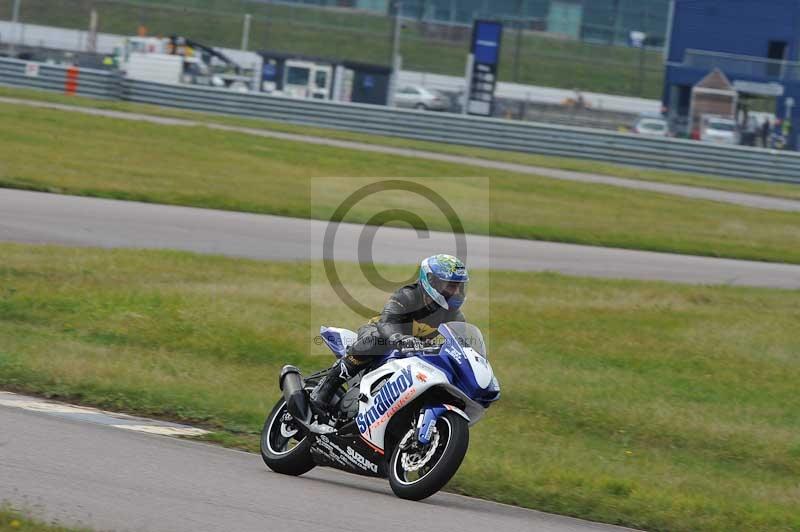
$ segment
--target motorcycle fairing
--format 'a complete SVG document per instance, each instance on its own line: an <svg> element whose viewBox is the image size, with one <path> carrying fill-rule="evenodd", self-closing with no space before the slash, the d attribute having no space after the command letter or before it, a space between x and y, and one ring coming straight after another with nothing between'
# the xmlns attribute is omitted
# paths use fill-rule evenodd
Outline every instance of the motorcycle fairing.
<svg viewBox="0 0 800 532"><path fill-rule="evenodd" d="M456 337L445 323L437 328L445 340L439 353L429 355L417 354L408 355L395 350L390 351L376 362L377 368L363 376L358 384L360 397L358 411L355 420L360 437L359 444L363 443L365 453L371 455L375 463L383 463L385 432L391 418L415 399L434 387L439 387L461 400L464 405L463 411L451 405L426 405L437 409L428 416L425 432L445 412L438 409L454 410L472 425L486 412L484 406L499 397L499 391L488 360L470 347L461 345ZM320 335L338 358L345 355L347 346L355 342L357 335L353 331L332 327L321 327ZM344 458L333 463L333 467L347 467L346 446L353 439L341 440ZM417 438L421 432L418 426Z"/></svg>
<svg viewBox="0 0 800 532"><path fill-rule="evenodd" d="M439 333L446 339L439 354L447 357L450 361L453 369L454 381L470 398L478 397L490 384L493 376L491 366L487 360L470 347L462 346L445 323L439 327Z"/></svg>
<svg viewBox="0 0 800 532"><path fill-rule="evenodd" d="M473 401L481 403L485 406L499 399L500 392L498 384L489 361L477 351L468 345L462 345L450 329L447 324L441 324L438 330L445 340L440 351L441 357L448 360L452 369L453 378L451 382L468 397Z"/></svg>
<svg viewBox="0 0 800 532"><path fill-rule="evenodd" d="M344 437L330 434L328 435L317 435L310 450L314 460L318 465L332 467L356 474L383 478L387 477L386 464L383 454L377 452L361 438Z"/></svg>
<svg viewBox="0 0 800 532"><path fill-rule="evenodd" d="M445 409L454 410L473 423L482 416L484 408L472 400L450 383L450 377L443 371L428 362L428 358L415 357L400 359L393 359L362 378L360 385L361 396L367 400L361 402L356 420L361 437L370 445L381 453L385 447L385 433L390 420L395 414L416 398L436 386L443 387L454 395L461 398L467 406L467 411L463 412L450 405L446 405ZM408 377L411 381L407 387L402 386ZM383 383L373 389L374 384L378 383L383 379ZM388 385L389 391L381 392Z"/></svg>
<svg viewBox="0 0 800 532"><path fill-rule="evenodd" d="M357 338L357 333L343 328L320 326L320 336L326 344L333 352L338 359L345 356L347 347L353 345Z"/></svg>

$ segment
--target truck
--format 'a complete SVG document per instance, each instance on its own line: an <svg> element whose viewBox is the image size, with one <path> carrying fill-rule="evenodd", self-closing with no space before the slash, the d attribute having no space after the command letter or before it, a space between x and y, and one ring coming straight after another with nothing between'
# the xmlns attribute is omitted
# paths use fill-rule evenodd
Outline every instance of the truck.
<svg viewBox="0 0 800 532"><path fill-rule="evenodd" d="M115 52L117 63L127 78L174 84L181 83L222 87L245 92L254 88L253 68L249 71L220 51L188 38L173 35L167 38L142 36L128 38Z"/></svg>

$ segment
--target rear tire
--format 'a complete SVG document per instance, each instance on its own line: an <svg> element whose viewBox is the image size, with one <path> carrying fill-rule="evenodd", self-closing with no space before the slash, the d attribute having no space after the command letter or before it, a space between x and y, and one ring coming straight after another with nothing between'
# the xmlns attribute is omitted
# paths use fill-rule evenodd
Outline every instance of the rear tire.
<svg viewBox="0 0 800 532"><path fill-rule="evenodd" d="M388 473L391 488L398 497L410 500L420 500L435 494L446 485L460 467L469 445L469 430L467 421L454 412L447 412L437 420L436 429L437 436L432 440L431 445L420 451L410 452L407 447L408 443L414 440L416 431L410 428L394 448L389 462ZM417 471L408 471L403 464L404 461L408 462L427 455L430 451L432 454ZM436 448L430 448L435 444Z"/></svg>
<svg viewBox="0 0 800 532"><path fill-rule="evenodd" d="M287 410L285 400L281 399L275 406L267 418L262 430L260 447L262 459L271 470L286 475L299 476L313 469L316 465L310 452L312 443L311 438L290 422L293 420Z"/></svg>

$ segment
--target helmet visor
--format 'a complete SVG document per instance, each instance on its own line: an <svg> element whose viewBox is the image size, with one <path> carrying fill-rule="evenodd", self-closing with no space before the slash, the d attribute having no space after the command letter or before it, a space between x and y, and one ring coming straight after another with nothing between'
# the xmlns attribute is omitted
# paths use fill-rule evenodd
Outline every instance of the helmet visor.
<svg viewBox="0 0 800 532"><path fill-rule="evenodd" d="M448 281L440 279L431 273L428 277L430 283L434 290L440 294L444 300L448 302L448 306L454 309L458 309L463 302L466 296L467 286L467 282L463 281Z"/></svg>

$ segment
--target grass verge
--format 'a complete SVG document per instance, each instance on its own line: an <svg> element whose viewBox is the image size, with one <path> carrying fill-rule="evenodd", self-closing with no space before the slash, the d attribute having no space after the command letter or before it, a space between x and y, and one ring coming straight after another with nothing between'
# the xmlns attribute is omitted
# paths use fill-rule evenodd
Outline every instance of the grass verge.
<svg viewBox="0 0 800 532"><path fill-rule="evenodd" d="M324 219L330 216L343 197L332 195L310 205L312 178L347 177L336 182L358 184L379 178L400 177L421 182L453 202L485 204L488 192L490 212L463 220L467 232L605 246L779 262L800 263L800 213L775 212L602 185L578 183L421 159L314 145L194 127L166 126L59 111L0 104L0 142L4 152L0 166L0 186L160 203ZM435 214L434 207L410 195L397 194L387 200L393 207L410 209L424 218ZM347 221L366 223L374 213L373 204L361 203L348 214ZM490 187L472 187L465 178L489 176ZM448 229L447 219L430 224L433 229Z"/></svg>
<svg viewBox="0 0 800 532"><path fill-rule="evenodd" d="M533 166L641 180L684 185L791 199L800 199L800 186L769 182L759 182L747 180L633 167L595 161L480 148L367 134L270 121L256 118L244 118L174 109L144 104L98 100L88 98L67 96L45 91L0 86L0 96L14 97L79 106L194 120L201 122L229 125L346 140L369 144L404 148Z"/></svg>
<svg viewBox="0 0 800 532"><path fill-rule="evenodd" d="M800 528L797 510L800 445L800 404L795 387L800 375L800 341L795 330L800 317L799 292L725 287L694 287L654 283L581 279L549 274L475 272L465 314L488 334L491 360L503 387L503 398L473 430L468 458L449 487L454 491L527 507L653 530L725 532L732 530L784 531ZM293 363L308 371L327 366L332 358L313 344L311 316L326 316L337 325L354 328L362 321L347 313L307 264L257 262L164 251L97 250L2 244L0 270L0 387L197 424L217 430L216 442L251 447L267 411L279 395L273 378L282 364ZM361 300L377 306L385 296L363 285L357 264L339 268L343 280ZM408 268L384 268L392 279Z"/></svg>
<svg viewBox="0 0 800 532"><path fill-rule="evenodd" d="M42 521L30 518L6 505L0 505L0 532L89 532L89 530L84 528L78 528L66 527L53 523L49 524Z"/></svg>

